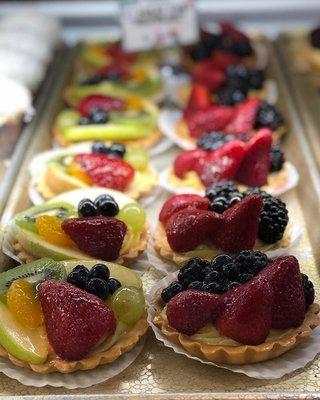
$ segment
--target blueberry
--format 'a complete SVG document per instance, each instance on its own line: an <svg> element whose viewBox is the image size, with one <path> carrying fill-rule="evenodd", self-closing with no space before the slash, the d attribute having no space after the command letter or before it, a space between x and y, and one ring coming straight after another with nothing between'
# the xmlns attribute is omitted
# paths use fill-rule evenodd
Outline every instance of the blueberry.
<svg viewBox="0 0 320 400"><path fill-rule="evenodd" d="M83 217L97 216L99 213L98 209L94 203L89 199L83 199L79 202L78 207L78 214Z"/></svg>
<svg viewBox="0 0 320 400"><path fill-rule="evenodd" d="M94 278L98 278L102 279L106 281L108 280L110 276L110 272L108 268L105 264L95 264L93 268L91 270L89 274L89 279Z"/></svg>
<svg viewBox="0 0 320 400"><path fill-rule="evenodd" d="M119 210L119 207L117 203L113 197L109 195L102 194L95 199L95 205L99 211L101 215L106 216L113 217L118 214Z"/></svg>
<svg viewBox="0 0 320 400"><path fill-rule="evenodd" d="M119 73L116 71L112 71L112 70L108 72L107 75L104 76L104 79L111 81L116 81L120 79Z"/></svg>
<svg viewBox="0 0 320 400"><path fill-rule="evenodd" d="M92 152L96 153L107 154L108 154L109 150L109 149L103 142L99 141L95 141L92 146Z"/></svg>
<svg viewBox="0 0 320 400"><path fill-rule="evenodd" d="M228 284L226 288L227 292L228 291L237 287L241 286L242 285L238 282L232 282Z"/></svg>
<svg viewBox="0 0 320 400"><path fill-rule="evenodd" d="M88 125L92 122L91 121L88 117L82 116L84 117L81 117L79 121L79 125Z"/></svg>
<svg viewBox="0 0 320 400"><path fill-rule="evenodd" d="M87 283L86 291L90 293L95 295L103 300L107 298L109 294L108 289L108 285L106 281L102 279L93 277L95 278L88 279L90 280Z"/></svg>
<svg viewBox="0 0 320 400"><path fill-rule="evenodd" d="M191 282L188 286L188 289L192 289L202 291L204 290L204 287L203 282L197 281L193 281L195 282Z"/></svg>
<svg viewBox="0 0 320 400"><path fill-rule="evenodd" d="M113 154L118 155L116 156L122 159L126 151L126 147L122 144L120 143L116 143L115 141L110 147L110 153Z"/></svg>
<svg viewBox="0 0 320 400"><path fill-rule="evenodd" d="M88 279L88 273L82 270L74 270L69 274L67 278L67 282L77 287L82 289L86 289L86 287Z"/></svg>
<svg viewBox="0 0 320 400"><path fill-rule="evenodd" d="M78 265L72 270L75 271L81 271L85 274L89 274L89 269L87 268L83 265Z"/></svg>
<svg viewBox="0 0 320 400"><path fill-rule="evenodd" d="M121 286L121 284L118 280L114 278L110 278L108 281L108 290L110 295L111 295L117 291Z"/></svg>
<svg viewBox="0 0 320 400"><path fill-rule="evenodd" d="M81 85L95 85L100 83L101 81L102 83L103 78L100 74L96 74L92 76L85 79L81 82Z"/></svg>
<svg viewBox="0 0 320 400"><path fill-rule="evenodd" d="M239 274L239 270L236 264L232 263L228 263L228 264L223 265L222 269L222 273L225 278L229 279L233 279L237 278Z"/></svg>
<svg viewBox="0 0 320 400"><path fill-rule="evenodd" d="M107 122L108 122L109 118L108 114L106 111L92 107L89 113L89 117L92 123L95 124L103 124Z"/></svg>
<svg viewBox="0 0 320 400"><path fill-rule="evenodd" d="M212 282L205 285L204 286L204 290L207 292L215 294L220 294L224 292L224 287L216 282Z"/></svg>
<svg viewBox="0 0 320 400"><path fill-rule="evenodd" d="M209 283L210 282L219 282L221 278L219 272L215 270L211 270L207 276L206 275L205 282Z"/></svg>
<svg viewBox="0 0 320 400"><path fill-rule="evenodd" d="M168 302L177 294L183 291L183 287L181 283L177 282L172 282L168 287L163 289L161 293L161 297L164 302Z"/></svg>
<svg viewBox="0 0 320 400"><path fill-rule="evenodd" d="M225 264L229 263L233 261L233 259L230 255L224 254L218 254L211 262L211 264L214 269L219 269Z"/></svg>

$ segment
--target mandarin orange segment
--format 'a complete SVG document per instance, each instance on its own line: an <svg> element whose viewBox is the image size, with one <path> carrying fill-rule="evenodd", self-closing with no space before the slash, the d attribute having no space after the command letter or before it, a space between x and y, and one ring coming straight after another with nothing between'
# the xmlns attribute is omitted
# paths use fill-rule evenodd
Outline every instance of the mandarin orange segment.
<svg viewBox="0 0 320 400"><path fill-rule="evenodd" d="M129 96L131 97L126 98L126 109L131 110L129 109L138 110L143 110L144 108L144 102L141 98L134 96Z"/></svg>
<svg viewBox="0 0 320 400"><path fill-rule="evenodd" d="M73 177L78 179L89 185L93 184L91 179L82 168L78 165L76 161L72 161L72 162L69 166L69 172Z"/></svg>
<svg viewBox="0 0 320 400"><path fill-rule="evenodd" d="M36 218L36 225L39 235L46 241L53 244L66 247L76 247L76 245L68 235L62 230L61 225L61 221L58 217L49 215L42 215Z"/></svg>
<svg viewBox="0 0 320 400"><path fill-rule="evenodd" d="M30 329L35 329L43 324L43 315L40 303L37 296L37 293L33 285L27 281L23 279L16 279L11 285L7 293L7 305L10 311L13 315L16 320L22 325Z"/></svg>

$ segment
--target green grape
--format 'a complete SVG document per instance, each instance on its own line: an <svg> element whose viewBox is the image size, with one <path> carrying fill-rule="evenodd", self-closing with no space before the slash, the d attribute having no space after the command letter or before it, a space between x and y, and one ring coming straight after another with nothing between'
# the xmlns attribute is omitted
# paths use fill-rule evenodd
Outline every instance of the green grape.
<svg viewBox="0 0 320 400"><path fill-rule="evenodd" d="M137 322L143 315L145 311L145 302L144 297L142 291L136 288L132 287L121 287L109 298L108 303L110 307L114 312L118 320L126 324L131 325Z"/></svg>
<svg viewBox="0 0 320 400"><path fill-rule="evenodd" d="M140 204L136 203L130 203L126 205L125 205L119 212L116 218L121 220L130 226L134 234L141 232L145 225L146 219L146 214L145 210Z"/></svg>
<svg viewBox="0 0 320 400"><path fill-rule="evenodd" d="M75 110L68 109L64 110L58 114L56 122L58 126L62 129L74 126L79 124L78 123L80 118L80 113Z"/></svg>
<svg viewBox="0 0 320 400"><path fill-rule="evenodd" d="M124 159L136 169L139 170L144 170L147 168L148 164L148 155L146 150L142 149L127 148L124 158Z"/></svg>

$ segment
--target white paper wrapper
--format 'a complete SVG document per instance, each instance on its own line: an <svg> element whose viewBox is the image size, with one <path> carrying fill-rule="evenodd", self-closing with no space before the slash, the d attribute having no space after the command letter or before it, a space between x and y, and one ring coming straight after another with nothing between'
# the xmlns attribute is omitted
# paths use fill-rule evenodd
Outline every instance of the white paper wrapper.
<svg viewBox="0 0 320 400"><path fill-rule="evenodd" d="M60 149L62 148L45 151L39 154L33 159L29 166L29 172L31 176L30 182L28 187L28 191L29 197L33 204L36 205L42 204L46 201L36 188L36 184L39 177L44 171L46 167L48 161L57 157L61 157L67 155L71 155L76 154L82 152L90 152L91 150L92 142L83 142L66 148ZM153 203L156 199L161 189L157 185L149 194L138 200L143 206L147 206ZM150 162L150 169L155 170ZM172 143L167 139L165 141L169 142L171 148Z"/></svg>
<svg viewBox="0 0 320 400"><path fill-rule="evenodd" d="M297 186L299 179L299 175L297 170L293 164L287 161L286 161L283 167L287 174L288 179L286 181L283 185L279 186L267 185L261 188L273 196L279 196L287 192ZM164 170L159 176L159 185L163 187L166 190L171 193L178 194L191 193L195 194L204 195L204 190L198 190L187 186L183 186L179 187L175 186L168 180L171 168L171 167Z"/></svg>
<svg viewBox="0 0 320 400"><path fill-rule="evenodd" d="M147 248L147 256L150 263L154 268L166 274L172 273L180 267L173 262L165 259L161 257L154 247L153 235L150 234L148 243ZM302 231L300 224L296 221L290 219L292 224L291 239L290 244L286 247L273 250L266 251L265 254L270 258L277 258L289 253L290 250L296 246L301 237Z"/></svg>
<svg viewBox="0 0 320 400"><path fill-rule="evenodd" d="M200 362L206 364L229 370L238 373L242 373L250 377L258 379L278 379L303 367L308 363L313 360L320 351L320 329L315 329L309 340L301 344L295 348L275 359L253 364L241 365L230 365L214 363L191 355L180 346L170 342L157 326L153 322L155 315L154 299L157 291L169 285L172 281L176 280L177 272L168 275L154 285L146 295L146 300L148 308L148 321L157 339L161 341L165 346L173 349L176 353L184 355L189 358Z"/></svg>
<svg viewBox="0 0 320 400"><path fill-rule="evenodd" d="M14 365L8 360L1 358L0 361L0 371L10 378L15 379L24 385L38 387L50 386L55 387L64 387L68 389L86 388L106 381L114 377L123 371L133 363L143 349L145 338L142 338L140 341L130 352L123 355L117 360L111 364L101 365L94 369L86 371L79 371L67 374L57 372L48 374L39 374L29 369L19 367Z"/></svg>

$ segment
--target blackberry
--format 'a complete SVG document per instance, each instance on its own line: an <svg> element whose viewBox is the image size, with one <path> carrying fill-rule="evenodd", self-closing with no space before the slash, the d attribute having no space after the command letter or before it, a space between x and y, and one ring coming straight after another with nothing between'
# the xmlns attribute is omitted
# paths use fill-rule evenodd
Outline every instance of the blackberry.
<svg viewBox="0 0 320 400"><path fill-rule="evenodd" d="M238 140L247 141L249 136L245 135L237 135L237 138L235 135L229 134L225 134L222 132L210 132L205 134L197 141L197 146L198 148L202 148L207 151L211 151L216 150L221 147L225 144L236 139Z"/></svg>
<svg viewBox="0 0 320 400"><path fill-rule="evenodd" d="M205 270L209 263L208 261L200 259L201 258L193 258L189 260L188 260L180 270L178 274L178 281L185 286L188 286L191 282L198 281L203 281L205 277Z"/></svg>
<svg viewBox="0 0 320 400"><path fill-rule="evenodd" d="M270 168L270 172L274 172L279 171L281 170L285 161L284 153L283 152L278 144L273 144L271 150L270 156L271 160Z"/></svg>
<svg viewBox="0 0 320 400"><path fill-rule="evenodd" d="M225 85L231 88L241 90L244 94L246 96L249 89L249 70L244 67L244 66L240 64L241 65L231 65L227 68L226 73L226 80Z"/></svg>
<svg viewBox="0 0 320 400"><path fill-rule="evenodd" d="M236 88L229 86L223 86L217 93L218 101L220 105L232 106L237 104L245 100L247 95L247 91L237 87Z"/></svg>
<svg viewBox="0 0 320 400"><path fill-rule="evenodd" d="M275 107L271 105L266 102L261 102L259 109L257 113L255 125L255 128L266 127L270 128L271 130L275 130L281 126L284 122L284 120L281 114Z"/></svg>
<svg viewBox="0 0 320 400"><path fill-rule="evenodd" d="M244 40L234 42L231 48L232 52L236 55L240 57L245 57L249 56L253 54L253 49L249 39L242 39Z"/></svg>
<svg viewBox="0 0 320 400"><path fill-rule="evenodd" d="M221 47L221 35L212 33L213 32L206 32L206 31L201 33L201 41L206 49L210 50L211 51L218 49Z"/></svg>
<svg viewBox="0 0 320 400"><path fill-rule="evenodd" d="M258 238L264 242L271 244L281 240L283 236L289 220L288 215L288 211L284 202L277 198L270 196L263 198L263 206L262 211L260 215L260 219L258 231Z"/></svg>
<svg viewBox="0 0 320 400"><path fill-rule="evenodd" d="M210 206L210 210L218 213L222 213L229 208L229 203L227 198L223 197L217 197L212 201Z"/></svg>
<svg viewBox="0 0 320 400"><path fill-rule="evenodd" d="M249 70L249 84L250 88L252 88L258 90L262 89L264 78L264 74L263 70L251 69L253 70Z"/></svg>
<svg viewBox="0 0 320 400"><path fill-rule="evenodd" d="M168 287L163 289L161 293L161 297L163 301L167 303L168 302L177 294L183 291L183 286L178 282L172 282Z"/></svg>
<svg viewBox="0 0 320 400"><path fill-rule="evenodd" d="M199 61L204 60L210 58L211 54L211 50L207 48L204 44L198 44L192 48L189 54L193 61Z"/></svg>
<svg viewBox="0 0 320 400"><path fill-rule="evenodd" d="M230 193L234 193L238 191L236 185L231 181L225 181L213 185L210 187L206 189L205 195L208 199L212 201L213 200L217 197L220 197L218 196L224 197L230 194Z"/></svg>
<svg viewBox="0 0 320 400"><path fill-rule="evenodd" d="M233 206L237 203L242 200L243 196L238 190L236 186L231 182L226 181L221 183L215 184L206 190L206 196L211 202L210 206L210 210L220 213L224 212L224 211Z"/></svg>
<svg viewBox="0 0 320 400"><path fill-rule="evenodd" d="M226 290L227 291L228 291L237 287L241 286L241 283L234 281L235 282L231 282L227 285Z"/></svg>
<svg viewBox="0 0 320 400"><path fill-rule="evenodd" d="M301 274L303 288L306 304L306 308L308 308L314 301L315 296L315 292L314 287L312 282L311 282L306 274Z"/></svg>
<svg viewBox="0 0 320 400"><path fill-rule="evenodd" d="M313 47L320 48L320 28L315 28L317 29L313 29L310 33L310 42Z"/></svg>
<svg viewBox="0 0 320 400"><path fill-rule="evenodd" d="M235 259L235 263L238 267L242 273L240 276L240 281L246 281L251 279L253 275L255 275L268 265L270 261L265 254L258 251L250 250L241 251Z"/></svg>
<svg viewBox="0 0 320 400"><path fill-rule="evenodd" d="M195 290L204 291L204 286L203 282L198 281L194 281L189 284L187 288L188 290L191 289Z"/></svg>
<svg viewBox="0 0 320 400"><path fill-rule="evenodd" d="M224 278L232 280L237 278L239 274L239 269L237 265L235 263L231 262L224 265L223 264L222 270L222 274Z"/></svg>
<svg viewBox="0 0 320 400"><path fill-rule="evenodd" d="M242 285L243 284L249 281L253 278L253 275L248 273L244 273L240 275L239 277L239 281Z"/></svg>
<svg viewBox="0 0 320 400"><path fill-rule="evenodd" d="M206 274L205 281L206 283L215 282L219 282L221 279L221 277L218 271L216 270L210 270L208 274Z"/></svg>
<svg viewBox="0 0 320 400"><path fill-rule="evenodd" d="M230 255L226 254L220 254L218 255L212 259L211 264L211 268L215 270L221 270L223 265L228 263L233 262L233 258Z"/></svg>
<svg viewBox="0 0 320 400"><path fill-rule="evenodd" d="M204 290L207 292L215 294L220 294L224 293L225 289L225 286L216 282L212 282L204 285Z"/></svg>

